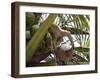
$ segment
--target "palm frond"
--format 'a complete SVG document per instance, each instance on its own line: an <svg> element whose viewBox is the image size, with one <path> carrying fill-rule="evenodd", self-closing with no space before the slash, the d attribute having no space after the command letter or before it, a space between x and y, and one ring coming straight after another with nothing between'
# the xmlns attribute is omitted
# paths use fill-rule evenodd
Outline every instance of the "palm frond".
<svg viewBox="0 0 100 80"><path fill-rule="evenodd" d="M48 17L43 23L38 30L34 35L27 45L26 50L26 62L29 62L31 60L32 56L37 48L39 43L43 38L46 33L47 33L48 29L50 26L54 21L57 15L55 14L50 14Z"/></svg>

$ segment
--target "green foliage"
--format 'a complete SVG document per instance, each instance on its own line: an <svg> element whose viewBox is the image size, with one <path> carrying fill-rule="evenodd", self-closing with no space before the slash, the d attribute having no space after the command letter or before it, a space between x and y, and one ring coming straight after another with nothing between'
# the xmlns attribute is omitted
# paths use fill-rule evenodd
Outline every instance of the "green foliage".
<svg viewBox="0 0 100 80"><path fill-rule="evenodd" d="M87 57L88 60L89 58L89 53L90 39L90 34L89 36L90 30L89 22L90 20L90 16L88 15L69 15L71 14L67 15L69 14L65 14L63 15L59 15L59 20L60 18L59 22L60 20L59 24L62 25L62 29L63 29L67 30L71 32L71 34L73 34L76 39L75 39L80 45L80 47L76 47L75 49L77 52L82 54L86 57ZM80 59L84 58L85 57L81 57Z"/></svg>
<svg viewBox="0 0 100 80"><path fill-rule="evenodd" d="M57 15L55 14L50 14L48 17L43 23L38 30L34 35L30 41L27 45L26 50L26 62L29 62L31 60L32 56L37 48L38 46L38 45L43 38L46 33L47 33L48 29L50 26L54 21Z"/></svg>
<svg viewBox="0 0 100 80"><path fill-rule="evenodd" d="M72 15L74 22L75 28L80 29L81 30L81 34L75 35L76 38L78 43L79 43L81 47L89 47L89 43L90 39L89 41L89 35L85 34L82 33L82 31L90 32L88 31L90 31L89 28L89 23L87 22L88 18L87 20L86 16L82 15L77 15L79 16L75 15L73 17Z"/></svg>
<svg viewBox="0 0 100 80"><path fill-rule="evenodd" d="M69 31L73 34L75 35L76 40L80 45L80 47L76 47L75 50L76 52L77 50L76 58L75 56L76 60L76 62L74 60L73 62L70 63L74 64L74 63L75 62L75 64L82 64L89 63L87 62L85 62L85 56L88 60L89 61L89 50L90 38L89 34L90 30L89 22L90 20L90 16L88 15L77 15L61 14L57 14L59 15L54 14L50 14L48 17L40 27L37 31L37 28L33 36L31 36L31 39L27 45L26 50L26 62L29 62L34 54L34 53L37 48L39 44L42 40L45 34L47 33L48 29L52 23L53 23L57 16L58 19L59 17L59 22L56 24L58 25L60 24L62 28ZM28 13L26 13L26 27L28 30L32 30L32 28L33 26L35 30L35 26L36 27L38 26L33 24L37 24L40 18L41 13L34 13L34 14L30 12ZM48 59L43 59L47 62L42 62L39 64L34 64L37 66L54 66L55 64L54 59L52 62L52 60L48 58L51 61L46 60ZM79 55L80 53L84 55L84 56ZM67 26L72 26L70 27ZM83 63L82 61L83 59Z"/></svg>
<svg viewBox="0 0 100 80"><path fill-rule="evenodd" d="M89 52L89 48L77 47L74 49L79 52Z"/></svg>
<svg viewBox="0 0 100 80"><path fill-rule="evenodd" d="M26 12L26 30L30 30L32 26L34 23L35 19L35 15L31 12Z"/></svg>

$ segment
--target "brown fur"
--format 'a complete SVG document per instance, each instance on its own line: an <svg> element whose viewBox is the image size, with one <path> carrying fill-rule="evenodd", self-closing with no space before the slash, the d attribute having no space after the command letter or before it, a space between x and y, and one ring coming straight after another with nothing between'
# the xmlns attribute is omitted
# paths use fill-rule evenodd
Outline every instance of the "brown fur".
<svg viewBox="0 0 100 80"><path fill-rule="evenodd" d="M73 38L71 36L70 32L69 32L65 30L63 30L59 27L53 24L49 29L49 31L52 37L53 41L53 45L55 50L55 54L57 59L58 64L62 64L62 62L65 62L71 60L73 52L74 46ZM57 43L58 45L62 40L64 36L67 36L69 39L71 43L72 47L71 49L67 51L63 51L60 47L57 47Z"/></svg>

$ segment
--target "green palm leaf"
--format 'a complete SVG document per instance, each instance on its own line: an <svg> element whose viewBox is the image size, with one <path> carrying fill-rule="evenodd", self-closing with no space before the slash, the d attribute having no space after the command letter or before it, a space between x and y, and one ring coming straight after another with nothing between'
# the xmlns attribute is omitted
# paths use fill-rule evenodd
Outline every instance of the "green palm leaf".
<svg viewBox="0 0 100 80"><path fill-rule="evenodd" d="M39 43L43 38L46 33L47 33L48 29L50 26L54 21L57 15L55 14L50 14L48 17L43 23L38 30L34 35L30 41L27 45L26 50L26 62L29 62L31 60L32 56L37 48L39 44Z"/></svg>

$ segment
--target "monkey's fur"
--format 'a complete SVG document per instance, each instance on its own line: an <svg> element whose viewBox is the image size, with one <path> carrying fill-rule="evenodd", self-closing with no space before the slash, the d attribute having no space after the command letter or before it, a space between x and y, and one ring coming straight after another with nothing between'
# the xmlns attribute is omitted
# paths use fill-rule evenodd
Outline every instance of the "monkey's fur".
<svg viewBox="0 0 100 80"><path fill-rule="evenodd" d="M50 28L49 28L47 33L44 38L40 43L35 53L32 57L31 61L28 63L27 64L28 68L30 66L34 66L35 64L39 64L40 62L41 61L48 57L51 53L51 52L55 54L56 57L55 57L57 61L57 64L60 65L64 65L66 62L67 61L71 60L74 47L73 39L72 39L71 35L68 31L64 30L63 30L59 27L56 25L52 24ZM69 39L71 43L72 47L70 50L66 51L63 50L59 47L56 46L62 41L64 36L67 36Z"/></svg>
<svg viewBox="0 0 100 80"><path fill-rule="evenodd" d="M51 34L53 42L53 46L55 51L54 51L57 59L57 63L61 65L63 65L68 61L72 59L72 57L74 46L73 38L71 36L70 32L66 31L67 30L62 30L60 27L53 24L49 29L49 33ZM59 46L58 48L57 46L62 40L64 36L67 36L69 39L71 43L72 47L70 50L66 51L62 50Z"/></svg>
<svg viewBox="0 0 100 80"><path fill-rule="evenodd" d="M53 24L52 24L48 31L49 31L50 35L51 34L53 41L53 42L55 45L60 43L65 35L66 36L69 38L69 39L73 48L74 48L74 44L73 39L71 36L70 32L62 29L58 26Z"/></svg>

